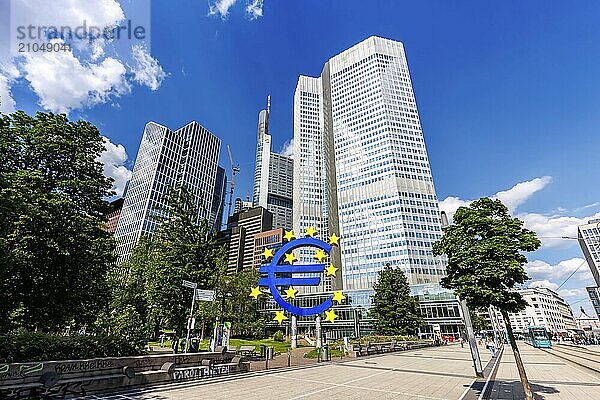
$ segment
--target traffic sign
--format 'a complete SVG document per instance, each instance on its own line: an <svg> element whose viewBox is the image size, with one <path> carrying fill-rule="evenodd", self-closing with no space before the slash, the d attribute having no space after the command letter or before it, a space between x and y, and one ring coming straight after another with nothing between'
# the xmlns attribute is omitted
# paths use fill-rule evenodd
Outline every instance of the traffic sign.
<svg viewBox="0 0 600 400"><path fill-rule="evenodd" d="M215 292L214 290L210 290L196 289L196 292L195 297L196 301L214 301L216 296L215 297Z"/></svg>
<svg viewBox="0 0 600 400"><path fill-rule="evenodd" d="M182 286L186 287L195 289L197 286L197 284L186 280L183 280Z"/></svg>

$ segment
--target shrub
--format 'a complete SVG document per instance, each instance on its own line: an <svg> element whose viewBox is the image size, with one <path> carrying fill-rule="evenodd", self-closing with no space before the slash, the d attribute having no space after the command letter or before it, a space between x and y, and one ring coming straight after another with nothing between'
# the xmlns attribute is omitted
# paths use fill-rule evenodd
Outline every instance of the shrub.
<svg viewBox="0 0 600 400"><path fill-rule="evenodd" d="M282 331L278 330L278 332L277 330L273 336L273 340L279 342L284 342L284 335Z"/></svg>
<svg viewBox="0 0 600 400"><path fill-rule="evenodd" d="M23 333L0 335L0 363L40 361L96 358L101 357L112 357L133 356L143 354L143 344L134 342L124 337L105 335L88 336L84 335L62 336L40 333L23 332Z"/></svg>

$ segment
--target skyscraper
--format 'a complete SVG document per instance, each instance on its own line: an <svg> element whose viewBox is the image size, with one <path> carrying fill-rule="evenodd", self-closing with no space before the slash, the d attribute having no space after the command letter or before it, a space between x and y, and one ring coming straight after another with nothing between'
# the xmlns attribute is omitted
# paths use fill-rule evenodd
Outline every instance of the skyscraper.
<svg viewBox="0 0 600 400"><path fill-rule="evenodd" d="M220 141L216 136L194 121L175 131L152 121L146 125L116 231L118 261L125 261L131 253L132 249L142 235L151 235L159 223L155 217L165 217L166 196L171 188L186 187L194 198L199 213L198 217L207 219L211 227L219 229L223 211L225 187L225 171L217 165L220 148Z"/></svg>
<svg viewBox="0 0 600 400"><path fill-rule="evenodd" d="M597 287L600 286L600 218L591 220L586 224L578 227L578 239L579 243L588 265L591 271Z"/></svg>
<svg viewBox="0 0 600 400"><path fill-rule="evenodd" d="M371 37L328 60L319 77L300 76L294 97L294 230L304 232L307 227L314 226L323 238L331 232L341 233L341 262L344 290L371 290L381 269L387 264L403 269L411 285L437 284L446 271L443 259L432 255L432 244L442 236L438 204L408 67L402 43L377 37Z"/></svg>
<svg viewBox="0 0 600 400"><path fill-rule="evenodd" d="M587 287L586 288L590 300L597 315L600 317L600 218L591 220L586 224L578 227L578 239L579 243L595 282L595 286Z"/></svg>
<svg viewBox="0 0 600 400"><path fill-rule="evenodd" d="M273 228L282 227L286 229L291 229L293 224L292 190L293 178L293 160L289 157L272 152L271 136L269 132L270 102L269 96L267 109L260 111L259 116L256 157L253 196L253 207L262 206L273 214Z"/></svg>

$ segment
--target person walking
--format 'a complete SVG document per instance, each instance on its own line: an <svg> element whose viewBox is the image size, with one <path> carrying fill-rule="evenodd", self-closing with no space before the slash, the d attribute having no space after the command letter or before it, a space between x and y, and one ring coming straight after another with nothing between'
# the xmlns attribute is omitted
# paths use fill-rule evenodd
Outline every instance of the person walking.
<svg viewBox="0 0 600 400"><path fill-rule="evenodd" d="M494 357L496 356L496 347L494 341L491 337L488 336L486 340L486 347L490 352L491 356Z"/></svg>

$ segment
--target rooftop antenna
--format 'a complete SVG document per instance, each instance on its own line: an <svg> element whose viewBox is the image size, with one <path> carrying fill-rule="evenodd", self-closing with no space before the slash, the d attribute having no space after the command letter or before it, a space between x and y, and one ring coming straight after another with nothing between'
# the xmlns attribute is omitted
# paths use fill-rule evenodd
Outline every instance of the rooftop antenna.
<svg viewBox="0 0 600 400"><path fill-rule="evenodd" d="M268 113L270 113L271 100L271 96L269 95L268 94L267 110Z"/></svg>
<svg viewBox="0 0 600 400"><path fill-rule="evenodd" d="M227 145L227 148L231 166L231 181L229 197L228 210L228 216L230 216L231 215L233 200L234 191L235 179L236 174L240 171L239 164L234 164L234 163L230 147L231 146Z"/></svg>

